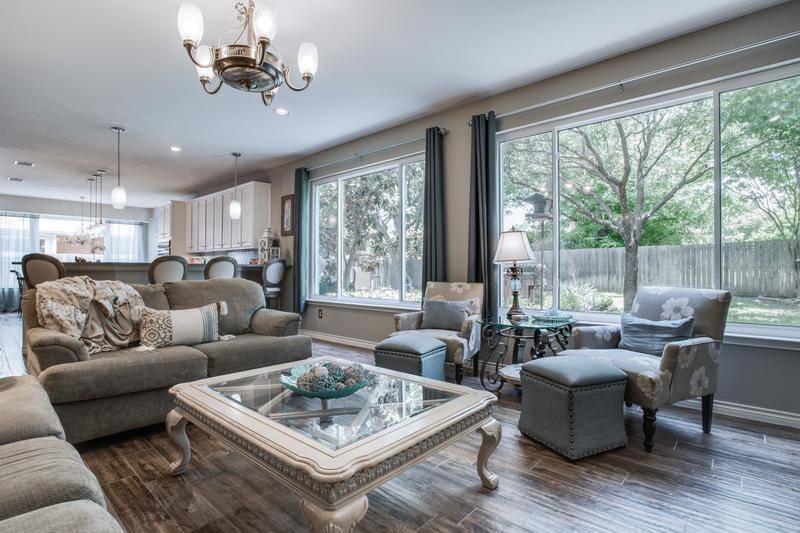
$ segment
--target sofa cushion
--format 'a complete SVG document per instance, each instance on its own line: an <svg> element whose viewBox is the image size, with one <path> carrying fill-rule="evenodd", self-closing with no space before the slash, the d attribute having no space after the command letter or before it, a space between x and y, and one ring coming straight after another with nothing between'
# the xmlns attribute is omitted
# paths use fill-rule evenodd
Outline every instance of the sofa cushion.
<svg viewBox="0 0 800 533"><path fill-rule="evenodd" d="M0 445L38 437L53 436L60 439L64 439L64 430L48 398L47 394L37 379L32 376L17 376L0 379L0 413L4 413L0 419Z"/></svg>
<svg viewBox="0 0 800 533"><path fill-rule="evenodd" d="M646 353L657 356L661 356L667 343L687 340L691 338L694 322L694 317L671 320L654 321L633 316L629 314L623 314L621 318L621 337L619 348L632 351Z"/></svg>
<svg viewBox="0 0 800 533"><path fill-rule="evenodd" d="M52 505L0 521L0 533L57 533L70 532L103 533L125 533L117 521L102 507L93 502L85 500L78 500Z"/></svg>
<svg viewBox="0 0 800 533"><path fill-rule="evenodd" d="M162 283L148 285L140 284L130 284L134 289L138 291L142 298L146 307L158 310L167 310L170 308L165 289Z"/></svg>
<svg viewBox="0 0 800 533"><path fill-rule="evenodd" d="M661 358L656 356L622 349L574 349L562 351L558 357L570 355L584 357L612 364L626 373L628 377L628 383L625 394L625 400L647 408L658 408L667 403L670 397L671 375L668 371L664 371L660 369Z"/></svg>
<svg viewBox="0 0 800 533"><path fill-rule="evenodd" d="M462 325L464 321L469 315L472 304L472 300L456 301L442 301L430 300L425 302L422 321L419 329L436 329L455 330L460 331Z"/></svg>
<svg viewBox="0 0 800 533"><path fill-rule="evenodd" d="M81 500L89 500L105 507L104 496L96 477L84 464L77 451L70 444L54 437L41 437L0 446L0 475L4 490L0 490L0 520L48 506L68 501Z"/></svg>
<svg viewBox="0 0 800 533"><path fill-rule="evenodd" d="M181 310L159 310L144 308L140 325L140 338L143 345L158 348L166 346L191 345L219 340L219 321L220 311L225 311L225 304L214 303L197 308Z"/></svg>
<svg viewBox="0 0 800 533"><path fill-rule="evenodd" d="M213 343L200 344L193 346L208 357L208 376L217 376L240 371L263 367L312 357L310 337L298 335L285 337L275 337L250 334L244 334L229 340L223 340Z"/></svg>
<svg viewBox="0 0 800 533"><path fill-rule="evenodd" d="M224 300L228 308L228 313L220 318L220 335L238 335L249 332L250 321L254 312L266 306L262 287L254 282L239 278L229 279L200 280L167 282L164 285L171 309L187 309L199 307Z"/></svg>
<svg viewBox="0 0 800 533"><path fill-rule="evenodd" d="M38 376L53 404L88 400L169 387L178 383L197 380L206 377L206 357L196 349L186 346L174 346L145 351L140 351L135 348L95 354L91 360L54 366L49 368Z"/></svg>

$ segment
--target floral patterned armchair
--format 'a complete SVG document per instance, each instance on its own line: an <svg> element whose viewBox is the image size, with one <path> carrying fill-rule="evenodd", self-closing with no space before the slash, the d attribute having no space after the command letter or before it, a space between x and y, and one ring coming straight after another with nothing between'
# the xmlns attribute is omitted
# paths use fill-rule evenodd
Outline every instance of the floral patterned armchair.
<svg viewBox="0 0 800 533"><path fill-rule="evenodd" d="M410 332L428 335L437 338L446 344L446 361L455 364L455 377L456 383L461 383L463 376L463 366L465 361L473 359L473 368L476 375L478 359L475 355L480 351L481 343L481 328L478 321L481 315L483 299L483 283L446 282L427 282L422 307L423 311L418 311L394 315L395 325L395 331L391 336ZM420 329L426 300L455 301L472 300L470 314L463 323L460 330Z"/></svg>
<svg viewBox="0 0 800 533"><path fill-rule="evenodd" d="M693 338L685 341L667 343L660 357L619 348L620 326L594 326L573 328L573 348L560 353L564 355L578 355L600 360L613 364L628 374L625 401L642 407L643 413L644 447L648 452L652 450L657 408L691 398L702 397L702 423L704 432L710 432L714 394L716 390L721 347L731 295L728 291L700 289L656 287L639 287L630 312L634 316L651 320L672 320L694 316Z"/></svg>

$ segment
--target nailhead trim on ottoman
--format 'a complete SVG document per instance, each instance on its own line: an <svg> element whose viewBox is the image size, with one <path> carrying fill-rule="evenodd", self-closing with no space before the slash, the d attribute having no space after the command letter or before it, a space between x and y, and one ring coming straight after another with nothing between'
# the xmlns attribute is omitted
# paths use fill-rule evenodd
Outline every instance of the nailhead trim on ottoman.
<svg viewBox="0 0 800 533"><path fill-rule="evenodd" d="M622 370L616 377L610 365L601 368L605 363L591 361L585 370L575 368L575 359L586 359L569 356L556 356L547 361L547 372L527 363L520 372L522 391L522 408L518 428L522 433L572 460L625 446L627 439L624 428L623 405L627 378ZM558 374L558 366L573 366L566 374L577 385L563 384L558 381L570 381ZM547 373L549 377L540 376L537 372Z"/></svg>
<svg viewBox="0 0 800 533"><path fill-rule="evenodd" d="M444 371L446 351L446 345L437 339L417 334L407 334L392 337L377 344L374 350L375 361L377 366L433 379L444 381L445 377Z"/></svg>

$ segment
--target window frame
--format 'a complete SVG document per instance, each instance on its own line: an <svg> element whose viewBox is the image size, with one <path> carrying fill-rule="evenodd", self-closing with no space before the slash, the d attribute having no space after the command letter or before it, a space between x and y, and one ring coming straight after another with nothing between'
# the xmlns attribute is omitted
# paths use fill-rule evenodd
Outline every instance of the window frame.
<svg viewBox="0 0 800 533"><path fill-rule="evenodd" d="M769 66L726 77L594 108L579 111L529 124L498 131L496 137L496 174L498 178L498 197L499 228L503 229L503 192L501 144L507 142L550 132L552 150L551 183L553 223L552 234L552 302L560 302L560 248L561 236L559 170L559 133L569 129L663 108L705 99L712 98L713 141L714 253L714 274L715 288L722 287L722 257L723 235L721 147L720 125L721 95L729 92L800 76L800 65L796 63ZM800 349L800 326L732 322L727 325L726 337L741 345L790 349ZM619 324L619 315L610 313L569 311L580 322L595 324ZM498 306L502 303L502 272L497 272L498 293Z"/></svg>
<svg viewBox="0 0 800 533"><path fill-rule="evenodd" d="M425 161L425 151L419 151L375 163L333 173L309 180L309 196L311 204L309 211L309 226L311 230L308 241L308 249L310 262L306 282L308 302L355 308L384 310L391 311L421 309L421 302L405 301L406 291L405 283L406 265L406 191L407 183L405 166ZM344 235L342 195L345 181L396 168L400 170L400 181L398 189L400 194L399 217L401 222L400 241L400 276L399 299L388 299L349 297L342 294L343 259L343 239ZM316 187L329 183L336 183L338 200L337 212L337 261L336 296L318 294L316 290L318 231L317 204Z"/></svg>

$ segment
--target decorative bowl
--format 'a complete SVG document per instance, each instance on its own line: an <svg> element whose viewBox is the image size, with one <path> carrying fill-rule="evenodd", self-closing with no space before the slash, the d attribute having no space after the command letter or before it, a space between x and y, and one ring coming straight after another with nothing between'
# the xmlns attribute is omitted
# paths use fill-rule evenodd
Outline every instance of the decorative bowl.
<svg viewBox="0 0 800 533"><path fill-rule="evenodd" d="M342 398L348 396L369 385L373 382L374 376L360 365L356 364L347 367L343 367L330 363L324 363L320 365L301 365L292 368L289 375L284 374L279 377L280 383L299 395L312 398L329 399ZM361 379L347 386L343 380L338 380L332 377L327 384L332 380L333 384L333 388L327 387L321 387L311 390L302 386L298 385L298 380L303 381L306 374L312 373L320 367L326 368L326 375L334 373L327 370L332 367L337 367L344 372L349 368L356 368L361 375ZM337 383L343 384L340 388L335 388Z"/></svg>

